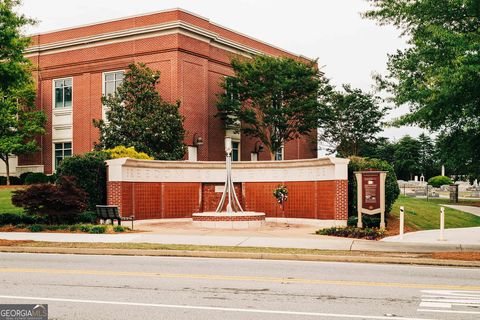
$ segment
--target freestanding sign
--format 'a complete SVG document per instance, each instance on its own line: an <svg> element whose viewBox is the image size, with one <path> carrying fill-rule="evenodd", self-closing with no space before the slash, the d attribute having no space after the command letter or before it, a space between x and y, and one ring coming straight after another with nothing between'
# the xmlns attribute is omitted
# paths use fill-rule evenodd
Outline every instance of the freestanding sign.
<svg viewBox="0 0 480 320"><path fill-rule="evenodd" d="M363 227L362 218L362 213L371 215L381 213L381 218L380 227L385 229L385 189L386 171L359 171L355 173L357 184L357 204L358 218L357 227L361 228Z"/></svg>

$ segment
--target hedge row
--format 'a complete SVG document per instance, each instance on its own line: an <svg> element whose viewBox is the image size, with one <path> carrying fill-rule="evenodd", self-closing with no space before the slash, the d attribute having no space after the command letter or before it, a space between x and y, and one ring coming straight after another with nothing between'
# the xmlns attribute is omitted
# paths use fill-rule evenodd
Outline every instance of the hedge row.
<svg viewBox="0 0 480 320"><path fill-rule="evenodd" d="M0 213L0 226L7 225L25 225L46 224L48 221L47 217L43 216L35 215L31 215L24 213ZM96 223L97 217L96 213L91 211L86 211L76 216L73 223L85 223L92 224ZM65 221L60 222L64 223Z"/></svg>
<svg viewBox="0 0 480 320"><path fill-rule="evenodd" d="M37 172L25 172L27 173L22 173L19 177L15 176L10 176L10 185L29 185L41 183L54 183L56 179L56 175L47 175L43 173ZM7 180L6 176L0 176L0 185L6 185Z"/></svg>

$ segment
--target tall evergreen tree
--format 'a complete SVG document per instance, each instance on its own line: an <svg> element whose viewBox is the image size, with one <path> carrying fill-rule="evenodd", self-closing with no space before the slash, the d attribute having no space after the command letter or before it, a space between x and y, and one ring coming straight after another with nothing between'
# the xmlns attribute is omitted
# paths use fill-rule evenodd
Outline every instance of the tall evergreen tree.
<svg viewBox="0 0 480 320"><path fill-rule="evenodd" d="M395 146L395 151L394 155L396 160L395 163L395 168L396 174L399 179L408 180L413 180L413 176L421 173L420 158L420 151L421 147L418 140L408 135L406 135L397 142Z"/></svg>
<svg viewBox="0 0 480 320"><path fill-rule="evenodd" d="M429 136L424 133L419 135L418 140L420 146L419 161L421 173L424 175L426 180L431 177L437 175L438 171L438 165L436 159L436 155L435 144Z"/></svg>

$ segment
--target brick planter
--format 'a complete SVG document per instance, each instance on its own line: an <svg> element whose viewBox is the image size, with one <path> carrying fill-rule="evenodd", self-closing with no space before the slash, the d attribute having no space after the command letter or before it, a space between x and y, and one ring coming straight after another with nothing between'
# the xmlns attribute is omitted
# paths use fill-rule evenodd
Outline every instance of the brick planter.
<svg viewBox="0 0 480 320"><path fill-rule="evenodd" d="M226 229L241 229L260 228L265 222L265 214L257 212L249 212L237 213L229 214L225 212L220 213L212 212L204 212L200 213L196 213L192 214L192 219L195 226L203 228Z"/></svg>

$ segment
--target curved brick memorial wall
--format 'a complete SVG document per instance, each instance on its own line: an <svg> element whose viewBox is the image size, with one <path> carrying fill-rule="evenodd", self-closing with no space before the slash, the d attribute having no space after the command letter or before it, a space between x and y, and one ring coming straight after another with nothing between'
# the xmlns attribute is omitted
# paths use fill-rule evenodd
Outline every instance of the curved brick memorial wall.
<svg viewBox="0 0 480 320"><path fill-rule="evenodd" d="M233 164L232 175L237 195L244 211L264 212L267 218L290 218L322 220L324 225L345 225L348 217L348 200L347 159L327 157L316 159L280 161L237 162ZM123 216L135 215L139 219L191 218L193 213L215 211L223 191L225 176L225 162L156 161L121 158L107 161L108 169L107 196L109 205L118 205ZM281 208L273 196L273 190L280 184L286 185L289 192L283 217Z"/></svg>

